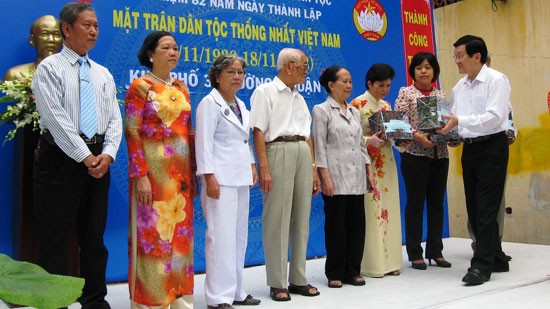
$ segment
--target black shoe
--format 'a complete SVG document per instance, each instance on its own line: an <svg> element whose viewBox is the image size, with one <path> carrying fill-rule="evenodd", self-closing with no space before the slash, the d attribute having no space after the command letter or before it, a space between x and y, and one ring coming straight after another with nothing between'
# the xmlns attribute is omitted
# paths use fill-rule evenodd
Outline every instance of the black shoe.
<svg viewBox="0 0 550 309"><path fill-rule="evenodd" d="M219 304L215 306L212 306L208 305L207 307L208 309L223 308L234 309L234 307L229 304L225 303L221 303L223 304Z"/></svg>
<svg viewBox="0 0 550 309"><path fill-rule="evenodd" d="M502 264L495 265L493 268L492 272L508 272L509 270L509 264L507 263L500 263Z"/></svg>
<svg viewBox="0 0 550 309"><path fill-rule="evenodd" d="M511 261L512 259L513 258L509 255L505 255L505 259L508 261Z"/></svg>
<svg viewBox="0 0 550 309"><path fill-rule="evenodd" d="M90 303L90 302L83 304L81 306L82 309L111 309L111 307L109 303L105 300L104 299L100 300L97 300L93 302Z"/></svg>
<svg viewBox="0 0 550 309"><path fill-rule="evenodd" d="M251 294L247 295L245 299L241 301L233 301L233 305L247 305L252 306L259 305L261 302L261 300L257 299L255 299Z"/></svg>
<svg viewBox="0 0 550 309"><path fill-rule="evenodd" d="M434 259L433 260L437 267L445 268L449 268L453 265L451 263L447 261L442 257ZM432 266L432 259L428 259L430 266Z"/></svg>
<svg viewBox="0 0 550 309"><path fill-rule="evenodd" d="M427 266L425 262L423 260L421 263L417 263L411 262L412 266L413 269L422 270L426 270L427 268Z"/></svg>
<svg viewBox="0 0 550 309"><path fill-rule="evenodd" d="M479 269L473 268L469 268L467 274L462 278L462 282L466 283L467 286L480 285L484 283L489 280L490 276L487 276L480 271Z"/></svg>

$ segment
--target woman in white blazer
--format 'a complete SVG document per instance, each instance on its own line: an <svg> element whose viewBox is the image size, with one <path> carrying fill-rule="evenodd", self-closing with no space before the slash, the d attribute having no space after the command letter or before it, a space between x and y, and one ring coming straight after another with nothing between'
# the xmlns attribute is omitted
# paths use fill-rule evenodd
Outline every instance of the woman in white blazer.
<svg viewBox="0 0 550 309"><path fill-rule="evenodd" d="M233 308L230 304L249 305L257 305L261 302L245 292L242 277L247 240L249 207L249 189L257 182L257 173L252 148L250 144L249 113L244 104L235 94L242 86L245 72L246 62L236 55L222 55L214 60L208 74L213 90L201 100L197 108L195 140L197 169L197 174L202 182L201 201L207 224L205 249L206 263L205 295L208 308Z"/></svg>

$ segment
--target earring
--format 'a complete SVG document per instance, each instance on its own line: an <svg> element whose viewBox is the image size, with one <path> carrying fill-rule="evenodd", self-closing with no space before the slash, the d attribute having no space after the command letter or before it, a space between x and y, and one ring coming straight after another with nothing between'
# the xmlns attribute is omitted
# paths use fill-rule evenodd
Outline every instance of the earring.
<svg viewBox="0 0 550 309"><path fill-rule="evenodd" d="M153 57L149 58L149 60L152 64L153 62L153 58L151 58Z"/></svg>

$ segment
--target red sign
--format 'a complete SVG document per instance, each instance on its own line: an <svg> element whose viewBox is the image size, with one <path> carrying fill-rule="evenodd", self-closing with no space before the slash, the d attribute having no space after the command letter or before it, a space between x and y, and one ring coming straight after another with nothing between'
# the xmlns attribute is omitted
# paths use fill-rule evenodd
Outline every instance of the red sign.
<svg viewBox="0 0 550 309"><path fill-rule="evenodd" d="M435 49L433 35L432 11L431 0L401 0L401 9L405 57L405 67L408 71L410 61L415 54L422 51L434 53L435 55ZM407 73L407 84L410 85L413 81L411 77Z"/></svg>

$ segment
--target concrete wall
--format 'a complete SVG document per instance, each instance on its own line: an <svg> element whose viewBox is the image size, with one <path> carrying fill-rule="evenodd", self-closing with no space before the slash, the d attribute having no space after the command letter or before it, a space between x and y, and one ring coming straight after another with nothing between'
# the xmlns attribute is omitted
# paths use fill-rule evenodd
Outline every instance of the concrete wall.
<svg viewBox="0 0 550 309"><path fill-rule="evenodd" d="M511 83L512 89L511 101L514 109L515 124L519 131L518 139L510 148L510 155L506 193L506 206L512 208L512 214L506 215L504 227L504 241L540 244L550 244L550 97L550 4L548 0L517 0L497 1L498 9L493 11L490 0L465 0L460 2L434 10L434 17L437 53L441 66L441 88L449 94L456 81L460 78L453 57L453 43L462 35L471 34L483 37L492 56L491 66L507 75ZM467 219L461 173L460 157L461 146L451 150L451 161L448 186L450 225L450 234L454 237L468 237L466 226Z"/></svg>

